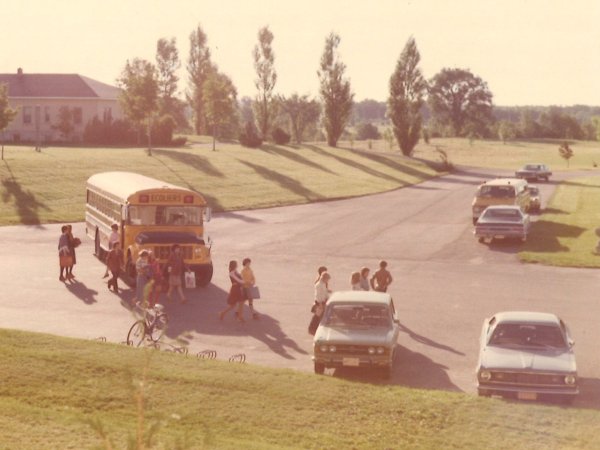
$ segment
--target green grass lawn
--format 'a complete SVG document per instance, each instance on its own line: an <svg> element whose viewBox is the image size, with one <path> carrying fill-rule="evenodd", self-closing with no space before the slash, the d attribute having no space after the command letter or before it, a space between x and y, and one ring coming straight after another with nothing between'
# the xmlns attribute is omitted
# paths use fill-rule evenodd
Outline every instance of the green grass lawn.
<svg viewBox="0 0 600 450"><path fill-rule="evenodd" d="M414 157L429 160L440 160L435 147L446 151L451 162L460 165L516 170L525 164L538 162L548 164L553 171L574 170L594 170L600 174L600 170L593 163L600 164L600 142L584 141L574 141L569 144L575 155L570 159L568 168L566 161L559 156L558 149L561 141L546 140L537 142L531 141L510 141L504 144L500 141L484 140L476 140L471 144L468 139L441 139L433 138L428 145L421 141L415 149Z"/></svg>
<svg viewBox="0 0 600 450"><path fill-rule="evenodd" d="M399 386L353 382L337 378L221 361L207 361L179 354L16 331L0 330L0 448L60 449L109 448L103 443L102 432L115 448L126 448L126 440L135 438L138 431L157 425L151 448L166 449L186 448L178 443L187 442L187 448L207 449L436 449L440 448L489 449L523 448L534 449L583 449L600 448L600 411L575 409L549 405L515 403L450 392L409 389Z"/></svg>
<svg viewBox="0 0 600 450"><path fill-rule="evenodd" d="M215 211L247 209L302 203L355 196L385 191L420 182L436 175L436 171L428 164L395 154L383 155L361 152L350 149L334 149L319 145L284 146L264 145L259 149L248 149L235 144L218 144L218 151L212 152L208 137L196 137L190 147L179 149L155 149L152 156L147 156L143 148L45 148L39 154L29 147L5 146L5 160L0 162L0 225L82 221L84 217L85 197L85 181L94 173L113 170L132 171L194 189L204 194Z"/></svg>
<svg viewBox="0 0 600 450"><path fill-rule="evenodd" d="M561 183L557 188L547 207L540 218L532 225L531 233L523 249L519 254L521 260L528 262L536 262L553 265L581 267L600 267L600 256L594 253L599 238L595 233L596 228L600 227L600 177L578 178Z"/></svg>

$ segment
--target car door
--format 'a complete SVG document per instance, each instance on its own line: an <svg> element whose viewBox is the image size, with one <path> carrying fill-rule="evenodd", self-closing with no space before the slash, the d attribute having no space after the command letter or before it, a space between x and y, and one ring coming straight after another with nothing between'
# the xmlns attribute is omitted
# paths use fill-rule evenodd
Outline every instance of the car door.
<svg viewBox="0 0 600 450"><path fill-rule="evenodd" d="M394 306L393 299L390 298L390 301L389 306L392 317L393 335L393 342L396 344L398 340L400 328L400 324L395 307Z"/></svg>

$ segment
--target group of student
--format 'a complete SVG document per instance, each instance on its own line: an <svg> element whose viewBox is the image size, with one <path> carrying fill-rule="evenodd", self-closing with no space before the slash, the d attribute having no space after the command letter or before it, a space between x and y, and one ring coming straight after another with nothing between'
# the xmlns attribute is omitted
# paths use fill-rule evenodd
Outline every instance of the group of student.
<svg viewBox="0 0 600 450"><path fill-rule="evenodd" d="M379 292L386 292L393 279L390 273L387 269L387 262L383 260L379 262L379 269L369 279L370 269L364 266L360 271L352 272L350 280L351 290L367 291L372 290ZM324 265L318 268L318 275L315 281L315 288L314 303L311 312L318 316L322 315L326 303L332 291L329 287L331 276Z"/></svg>
<svg viewBox="0 0 600 450"><path fill-rule="evenodd" d="M259 315L254 309L253 302L255 299L253 293L253 289L256 285L256 280L253 272L251 268L251 258L244 258L242 262L242 268L241 273L237 271L238 265L237 261L233 260L229 262L229 277L231 282L231 286L227 300L227 307L219 313L219 319L223 320L226 314L230 311L235 309L235 319L240 322L245 322L243 315L243 306L247 300L251 315L254 320L259 320Z"/></svg>

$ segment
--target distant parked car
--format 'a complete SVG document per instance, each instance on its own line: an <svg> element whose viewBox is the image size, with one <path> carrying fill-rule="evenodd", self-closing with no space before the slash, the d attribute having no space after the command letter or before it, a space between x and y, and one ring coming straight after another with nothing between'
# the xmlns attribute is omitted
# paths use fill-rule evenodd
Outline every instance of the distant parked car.
<svg viewBox="0 0 600 450"><path fill-rule="evenodd" d="M346 291L333 293L327 302L323 317L314 337L314 371L318 374L323 374L326 368L353 367L376 368L382 371L383 375L388 379L391 375L400 327L392 299L389 294L371 291Z"/></svg>
<svg viewBox="0 0 600 450"><path fill-rule="evenodd" d="M478 238L479 242L486 240L513 238L517 238L525 242L529 233L530 227L530 220L529 215L523 212L519 206L502 206L491 206L487 207L477 221L475 225L474 235Z"/></svg>
<svg viewBox="0 0 600 450"><path fill-rule="evenodd" d="M522 178L528 180L542 180L548 181L552 173L549 168L549 167L544 164L527 164L515 172L515 176L518 178Z"/></svg>
<svg viewBox="0 0 600 450"><path fill-rule="evenodd" d="M530 195L530 211L540 211L541 207L541 194L539 188L535 186L531 185L530 184L528 188Z"/></svg>
<svg viewBox="0 0 600 450"><path fill-rule="evenodd" d="M477 368L478 392L480 396L496 395L513 397L524 400L536 400L542 397L550 397L559 398L568 402L572 401L579 393L575 355L573 349L574 342L565 323L555 315L550 313L513 311L499 313L484 321L480 339L480 350Z"/></svg>

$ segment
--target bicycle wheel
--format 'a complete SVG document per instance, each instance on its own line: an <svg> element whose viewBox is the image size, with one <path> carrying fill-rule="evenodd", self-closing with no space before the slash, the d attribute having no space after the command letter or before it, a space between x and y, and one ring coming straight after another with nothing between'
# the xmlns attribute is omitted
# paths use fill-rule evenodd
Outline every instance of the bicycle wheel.
<svg viewBox="0 0 600 450"><path fill-rule="evenodd" d="M134 323L131 327L128 333L127 337L127 341L128 345L132 345L137 347L141 345L146 335L146 326L143 320L139 320Z"/></svg>
<svg viewBox="0 0 600 450"><path fill-rule="evenodd" d="M163 313L159 313L156 317L153 326L151 330L150 337L152 341L157 342L160 340L166 331L167 326L168 322L168 316Z"/></svg>

